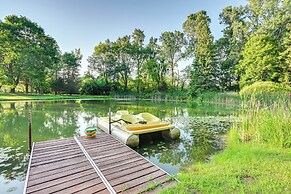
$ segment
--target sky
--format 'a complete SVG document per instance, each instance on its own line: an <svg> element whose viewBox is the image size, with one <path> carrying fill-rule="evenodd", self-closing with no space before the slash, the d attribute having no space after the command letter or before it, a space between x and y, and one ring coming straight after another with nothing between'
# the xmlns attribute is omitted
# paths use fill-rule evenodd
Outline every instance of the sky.
<svg viewBox="0 0 291 194"><path fill-rule="evenodd" d="M234 6L245 5L247 0L142 0L47 0L0 0L0 20L4 20L5 16L10 15L20 15L25 16L43 28L47 34L51 36L57 41L62 53L71 51L79 47L83 55L81 73L84 73L88 64L87 60L88 56L92 55L94 48L98 43L103 42L107 39L114 41L119 37L132 34L133 30L136 28L143 30L146 36L146 44L151 36L158 38L163 32L177 30L182 31L182 25L186 20L188 15L195 13L201 10L205 10L211 19L210 29L216 40L221 37L223 26L219 24L218 18L223 8L230 5ZM179 64L184 66L185 64Z"/></svg>

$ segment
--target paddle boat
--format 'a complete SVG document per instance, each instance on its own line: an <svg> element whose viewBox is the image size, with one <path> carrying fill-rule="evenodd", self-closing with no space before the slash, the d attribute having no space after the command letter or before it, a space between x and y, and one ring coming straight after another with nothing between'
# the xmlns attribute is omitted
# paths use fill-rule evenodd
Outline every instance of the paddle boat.
<svg viewBox="0 0 291 194"><path fill-rule="evenodd" d="M163 139L178 139L180 136L180 130L168 122L163 122L157 117L149 113L142 113L135 115L129 114L129 112L124 110L116 111L116 114L112 116L98 118L97 126L101 129L107 133L111 135L125 144L131 147L138 147L140 140L140 135L153 133L157 132L161 132Z"/></svg>

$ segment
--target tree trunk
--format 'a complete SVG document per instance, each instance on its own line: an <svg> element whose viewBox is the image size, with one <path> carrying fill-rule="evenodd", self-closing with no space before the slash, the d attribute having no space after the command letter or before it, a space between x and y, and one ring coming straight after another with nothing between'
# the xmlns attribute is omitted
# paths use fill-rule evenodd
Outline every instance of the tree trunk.
<svg viewBox="0 0 291 194"><path fill-rule="evenodd" d="M26 94L28 94L29 88L28 80L26 78L25 83L25 90Z"/></svg>
<svg viewBox="0 0 291 194"><path fill-rule="evenodd" d="M172 76L171 74L172 80L172 90L174 87L174 65L172 65L171 70Z"/></svg>
<svg viewBox="0 0 291 194"><path fill-rule="evenodd" d="M10 109L15 110L16 110L15 105L15 103L10 103Z"/></svg>
<svg viewBox="0 0 291 194"><path fill-rule="evenodd" d="M16 87L12 88L11 89L10 93L15 93L15 88Z"/></svg>
<svg viewBox="0 0 291 194"><path fill-rule="evenodd" d="M140 93L140 63L138 59L137 64L137 92Z"/></svg>

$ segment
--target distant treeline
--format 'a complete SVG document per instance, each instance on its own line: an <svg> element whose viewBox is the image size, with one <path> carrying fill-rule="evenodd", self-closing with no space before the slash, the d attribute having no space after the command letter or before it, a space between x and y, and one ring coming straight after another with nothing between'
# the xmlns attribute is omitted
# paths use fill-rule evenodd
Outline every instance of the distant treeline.
<svg viewBox="0 0 291 194"><path fill-rule="evenodd" d="M164 32L157 38L151 36L146 44L145 35L141 29L135 29L132 34L121 37L113 41L108 39L98 44L88 59L89 66L85 75L80 77L79 72L82 56L80 49L67 53L62 54L56 41L50 36L45 34L43 29L37 24L25 17L12 15L5 17L4 21L0 21L0 87L9 87L13 93L18 85L23 85L26 92L51 93L59 93L108 94L114 91L122 93L131 92L143 93L177 91L187 92L189 96L195 96L199 93L207 91L237 91L258 81L270 81L290 87L291 65L291 0L264 1L260 0L248 0L248 5L236 7L229 6L223 9L219 17L220 22L224 27L222 37L215 41L209 26L211 21L205 10L189 15L187 19L183 24L183 32L176 31L172 32ZM180 61L192 61L184 70L179 71L177 67Z"/></svg>

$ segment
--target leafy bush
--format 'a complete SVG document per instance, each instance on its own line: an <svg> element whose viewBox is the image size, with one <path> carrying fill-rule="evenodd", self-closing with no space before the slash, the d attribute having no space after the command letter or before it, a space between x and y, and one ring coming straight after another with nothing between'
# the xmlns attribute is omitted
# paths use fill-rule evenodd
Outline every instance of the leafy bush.
<svg viewBox="0 0 291 194"><path fill-rule="evenodd" d="M114 85L110 84L111 83L106 83L104 80L100 79L85 79L87 80L83 80L83 82L81 86L81 94L99 95L107 95L114 89Z"/></svg>
<svg viewBox="0 0 291 194"><path fill-rule="evenodd" d="M253 96L266 95L280 93L286 93L291 92L291 88L285 86L285 87L277 83L276 83L269 81L265 81L263 82L256 82L253 84L249 86L244 87L240 92L240 95L247 96Z"/></svg>

